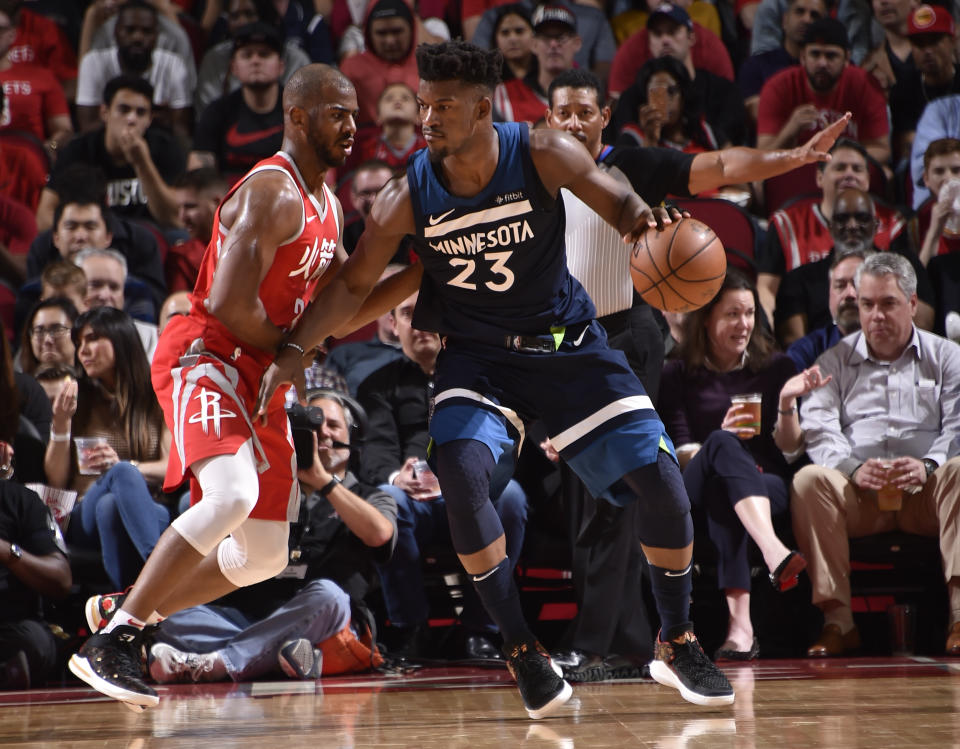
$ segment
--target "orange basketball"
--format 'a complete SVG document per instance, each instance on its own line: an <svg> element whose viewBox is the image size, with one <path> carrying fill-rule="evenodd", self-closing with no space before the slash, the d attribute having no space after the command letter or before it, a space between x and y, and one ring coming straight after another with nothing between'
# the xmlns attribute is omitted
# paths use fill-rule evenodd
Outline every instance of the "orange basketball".
<svg viewBox="0 0 960 749"><path fill-rule="evenodd" d="M709 226L692 218L684 218L666 226L662 232L649 228L635 245L630 258L632 280L635 288L646 302L662 311L675 312L687 312L707 304L719 290L726 273L726 255L719 238Z"/></svg>

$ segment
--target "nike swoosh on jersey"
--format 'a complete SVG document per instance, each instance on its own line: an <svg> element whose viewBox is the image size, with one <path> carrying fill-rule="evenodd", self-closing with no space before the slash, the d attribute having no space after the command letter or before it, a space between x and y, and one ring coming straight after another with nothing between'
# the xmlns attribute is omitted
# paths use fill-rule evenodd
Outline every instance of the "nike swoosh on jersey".
<svg viewBox="0 0 960 749"><path fill-rule="evenodd" d="M573 341L572 345L575 347L579 346L582 341L587 330L588 326L581 331L581 334L577 338L577 339Z"/></svg>
<svg viewBox="0 0 960 749"><path fill-rule="evenodd" d="M282 132L283 126L279 125L261 130L244 133L239 133L235 122L228 130L225 135L225 140L228 145L233 148L240 148L265 139L275 134Z"/></svg>
<svg viewBox="0 0 960 749"><path fill-rule="evenodd" d="M430 226L434 226L455 211L457 209L452 209L436 217L432 216L428 216L428 223Z"/></svg>

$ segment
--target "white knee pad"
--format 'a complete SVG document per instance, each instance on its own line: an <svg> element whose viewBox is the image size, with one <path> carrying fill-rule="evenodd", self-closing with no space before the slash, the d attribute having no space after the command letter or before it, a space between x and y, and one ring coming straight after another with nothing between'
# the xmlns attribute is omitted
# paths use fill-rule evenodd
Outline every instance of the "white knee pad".
<svg viewBox="0 0 960 749"><path fill-rule="evenodd" d="M217 558L221 572L232 584L242 587L268 579L280 573L287 566L289 524L285 521L247 519L227 538L222 541L217 550Z"/></svg>
<svg viewBox="0 0 960 749"><path fill-rule="evenodd" d="M246 442L235 455L218 455L195 463L192 468L202 491L202 499L174 520L172 524L176 531L200 553L205 556L245 521L256 504L259 492L259 479L251 440Z"/></svg>

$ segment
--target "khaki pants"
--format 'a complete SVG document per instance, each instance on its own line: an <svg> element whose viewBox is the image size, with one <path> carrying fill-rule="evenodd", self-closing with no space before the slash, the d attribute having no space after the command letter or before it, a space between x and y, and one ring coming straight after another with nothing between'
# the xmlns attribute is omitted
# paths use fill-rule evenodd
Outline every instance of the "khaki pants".
<svg viewBox="0 0 960 749"><path fill-rule="evenodd" d="M851 600L849 547L848 538L857 538L899 529L910 533L939 538L946 582L960 574L960 545L957 540L960 521L960 458L954 458L936 470L917 494L904 493L902 509L898 511L879 511L875 492L859 489L844 475L837 470L813 465L804 467L795 475L791 488L791 510L794 533L800 550L806 557L813 590L813 603L817 605L834 600L849 609Z"/></svg>

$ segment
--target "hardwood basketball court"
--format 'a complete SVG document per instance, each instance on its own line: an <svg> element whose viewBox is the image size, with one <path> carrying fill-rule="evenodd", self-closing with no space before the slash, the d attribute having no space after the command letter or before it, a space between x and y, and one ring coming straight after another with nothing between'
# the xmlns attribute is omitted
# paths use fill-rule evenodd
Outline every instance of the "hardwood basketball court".
<svg viewBox="0 0 960 749"><path fill-rule="evenodd" d="M733 747L740 749L815 747L914 747L960 747L960 659L912 657L838 660L768 660L724 669L738 693L734 706L711 710L684 703L675 691L645 680L576 685L571 707L544 721L529 721L507 671L498 669L424 668L405 675L337 677L315 682L284 681L160 687L160 707L139 714L84 687L0 693L0 744L32 747L144 749L155 747L249 747L258 749L376 747L462 748L466 749L527 747L547 749L651 747L666 749Z"/></svg>

